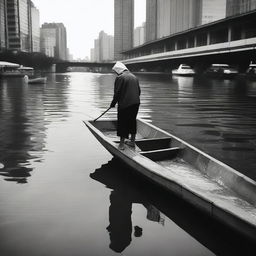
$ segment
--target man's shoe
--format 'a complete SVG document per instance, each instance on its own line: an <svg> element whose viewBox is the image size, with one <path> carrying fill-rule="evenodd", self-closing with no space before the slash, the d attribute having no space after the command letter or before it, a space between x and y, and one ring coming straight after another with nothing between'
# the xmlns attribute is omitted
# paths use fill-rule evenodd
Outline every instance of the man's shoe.
<svg viewBox="0 0 256 256"><path fill-rule="evenodd" d="M126 141L125 144L126 144L130 147L136 148L135 147L135 143L130 141Z"/></svg>

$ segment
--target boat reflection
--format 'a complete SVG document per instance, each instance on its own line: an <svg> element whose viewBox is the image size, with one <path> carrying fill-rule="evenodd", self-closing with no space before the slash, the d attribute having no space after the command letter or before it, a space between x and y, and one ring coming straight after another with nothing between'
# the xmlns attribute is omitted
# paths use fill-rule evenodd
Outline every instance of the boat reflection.
<svg viewBox="0 0 256 256"><path fill-rule="evenodd" d="M254 247L254 241L249 241L229 228L211 218L178 198L172 194L168 193L157 186L147 182L141 177L137 175L130 169L114 158L109 162L101 166L101 168L95 170L95 172L90 174L91 178L103 184L108 188L112 190L110 194L109 223L107 229L109 233L110 241L109 247L114 251L120 253L124 251L132 242L132 237L139 237L143 235L143 230L139 225L133 226L132 221L132 208L133 204L138 204L142 205L146 208L147 214L145 217L147 220L156 222L164 226L167 220L178 226L190 235L200 243L214 253L218 255L248 255Z"/></svg>

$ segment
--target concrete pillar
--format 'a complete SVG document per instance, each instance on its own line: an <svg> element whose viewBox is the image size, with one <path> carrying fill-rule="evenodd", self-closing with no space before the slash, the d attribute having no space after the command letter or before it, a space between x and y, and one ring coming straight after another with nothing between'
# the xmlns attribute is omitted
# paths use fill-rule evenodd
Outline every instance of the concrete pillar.
<svg viewBox="0 0 256 256"><path fill-rule="evenodd" d="M232 38L232 28L230 25L228 28L228 42L231 42Z"/></svg>
<svg viewBox="0 0 256 256"><path fill-rule="evenodd" d="M210 41L211 37L210 32L207 32L207 45L210 45Z"/></svg>
<svg viewBox="0 0 256 256"><path fill-rule="evenodd" d="M241 34L241 39L245 39L245 31L246 30L242 29Z"/></svg>
<svg viewBox="0 0 256 256"><path fill-rule="evenodd" d="M178 48L178 43L179 42L175 41L175 52Z"/></svg>

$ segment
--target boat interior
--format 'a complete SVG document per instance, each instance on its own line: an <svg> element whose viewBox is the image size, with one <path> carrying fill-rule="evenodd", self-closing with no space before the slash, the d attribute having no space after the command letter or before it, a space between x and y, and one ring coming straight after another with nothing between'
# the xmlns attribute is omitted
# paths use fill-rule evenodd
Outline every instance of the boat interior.
<svg viewBox="0 0 256 256"><path fill-rule="evenodd" d="M138 120L137 127L137 133L135 142L136 146L135 150L142 155L154 161L159 161L167 159L169 160L177 157L179 152L180 152L180 148L172 145L173 141L171 137L164 133L159 130L155 130L148 126L143 125ZM91 122L91 124L101 131L104 135L112 139L115 143L119 143L119 139L116 135L117 123L116 121L99 121L95 122Z"/></svg>

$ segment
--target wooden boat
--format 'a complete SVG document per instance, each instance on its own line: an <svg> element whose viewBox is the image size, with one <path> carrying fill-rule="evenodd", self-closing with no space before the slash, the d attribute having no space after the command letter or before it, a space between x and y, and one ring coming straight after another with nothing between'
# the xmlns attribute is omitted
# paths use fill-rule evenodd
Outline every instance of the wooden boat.
<svg viewBox="0 0 256 256"><path fill-rule="evenodd" d="M26 76L25 75L24 79L26 83L35 84L45 84L47 82L47 78L45 77L30 78Z"/></svg>
<svg viewBox="0 0 256 256"><path fill-rule="evenodd" d="M175 136L160 129L138 118L137 123L137 132L136 147L132 148L125 144L125 150L120 150L118 147L119 142L116 136L116 120L86 121L84 122L91 132L104 147L115 157L119 159L147 178L179 196L185 200L209 214L211 216L225 223L232 228L253 239L256 239L256 182L223 163L217 160Z"/></svg>

